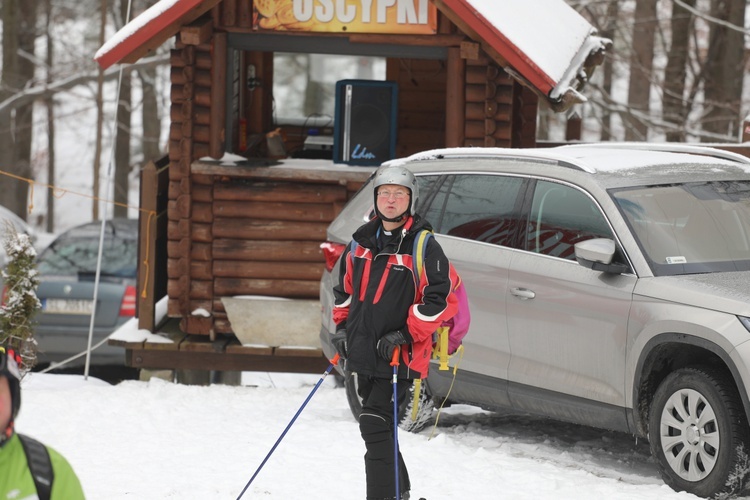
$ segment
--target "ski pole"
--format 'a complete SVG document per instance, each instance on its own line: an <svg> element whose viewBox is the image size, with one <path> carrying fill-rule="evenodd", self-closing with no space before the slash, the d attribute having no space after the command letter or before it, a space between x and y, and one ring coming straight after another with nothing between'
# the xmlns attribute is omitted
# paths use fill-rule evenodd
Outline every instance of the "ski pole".
<svg viewBox="0 0 750 500"><path fill-rule="evenodd" d="M337 365L339 360L339 354L336 354L330 361L329 365L319 380L289 423L277 440L262 462L236 499L240 500L244 494L277 447L303 410L312 397L324 380L330 373L335 365Z"/></svg>
<svg viewBox="0 0 750 500"><path fill-rule="evenodd" d="M399 458L398 435L398 413L399 405L398 400L397 383L400 348L396 347L394 350L392 359L390 364L393 368L393 376L392 380L393 388L393 417L394 439L394 461L395 483L395 488L396 492L395 499L400 500L399 473Z"/></svg>

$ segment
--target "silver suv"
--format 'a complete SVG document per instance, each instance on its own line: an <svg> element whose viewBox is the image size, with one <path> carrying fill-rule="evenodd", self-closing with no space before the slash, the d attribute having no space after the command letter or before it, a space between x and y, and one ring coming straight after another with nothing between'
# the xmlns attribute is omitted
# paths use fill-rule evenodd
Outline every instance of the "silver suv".
<svg viewBox="0 0 750 500"><path fill-rule="evenodd" d="M716 149L671 145L601 144L542 149L451 149L430 151L390 162L412 169L419 181L420 200L417 211L433 224L436 236L465 283L472 314L471 329L464 340L465 352L451 390L452 372L432 368L423 385L427 398L472 404L489 410L513 410L646 437L665 483L703 497L741 492L747 487L750 470L750 159ZM332 285L337 276L334 264L354 230L372 215L372 189L368 182L328 228L328 244L323 246L330 265L321 282L322 321L321 342L326 355L332 357ZM352 413L359 414L355 375L343 372Z"/></svg>

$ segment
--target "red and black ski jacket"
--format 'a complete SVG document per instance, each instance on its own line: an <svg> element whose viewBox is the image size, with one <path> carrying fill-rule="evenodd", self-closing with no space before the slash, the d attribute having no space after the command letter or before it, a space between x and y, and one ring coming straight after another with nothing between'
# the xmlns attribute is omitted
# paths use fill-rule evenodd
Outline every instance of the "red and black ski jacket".
<svg viewBox="0 0 750 500"><path fill-rule="evenodd" d="M425 253L421 280L414 274L413 256L414 240L422 229L431 230L431 226L416 215L395 231L400 234L378 252L377 243L382 221L374 219L360 227L353 235L354 244L350 243L339 261L339 282L334 287L335 304L333 310L334 323L347 329L347 352L346 369L360 374L385 377L392 377L393 367L378 355L376 347L378 340L387 333L399 329L408 333L412 340L411 344L402 347L399 369L399 378L426 378L433 344L433 334L444 321L450 319L457 311L457 299L452 291L459 280L438 242L433 238L429 238Z"/></svg>

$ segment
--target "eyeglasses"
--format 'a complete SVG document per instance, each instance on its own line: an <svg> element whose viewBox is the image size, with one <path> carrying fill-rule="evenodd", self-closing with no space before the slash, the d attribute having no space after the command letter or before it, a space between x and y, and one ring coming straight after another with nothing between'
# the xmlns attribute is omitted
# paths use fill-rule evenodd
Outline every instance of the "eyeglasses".
<svg viewBox="0 0 750 500"><path fill-rule="evenodd" d="M398 200L402 199L410 195L405 191L398 191L392 192L384 190L377 192L377 196L381 198L388 199L392 197Z"/></svg>

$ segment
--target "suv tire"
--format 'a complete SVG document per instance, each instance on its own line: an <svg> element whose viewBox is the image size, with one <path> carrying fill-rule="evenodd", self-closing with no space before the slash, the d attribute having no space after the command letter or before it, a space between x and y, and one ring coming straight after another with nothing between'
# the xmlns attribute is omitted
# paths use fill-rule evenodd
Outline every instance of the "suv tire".
<svg viewBox="0 0 750 500"><path fill-rule="evenodd" d="M676 491L686 491L705 498L722 493L727 495L739 493L747 485L748 441L747 422L739 395L731 379L721 371L707 367L689 367L677 370L666 377L655 392L649 418L649 438L652 455L656 458L659 470L664 481Z"/></svg>
<svg viewBox="0 0 750 500"><path fill-rule="evenodd" d="M414 400L413 395L414 387L412 383L407 399L399 405L399 427L408 432L418 433L431 423L434 404L431 397L427 393L423 384L420 394L418 411L415 419L412 419L412 412ZM351 411L357 422L362 409L362 401L358 393L358 385L356 373L346 371L344 379L344 384L347 400Z"/></svg>

